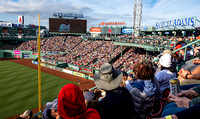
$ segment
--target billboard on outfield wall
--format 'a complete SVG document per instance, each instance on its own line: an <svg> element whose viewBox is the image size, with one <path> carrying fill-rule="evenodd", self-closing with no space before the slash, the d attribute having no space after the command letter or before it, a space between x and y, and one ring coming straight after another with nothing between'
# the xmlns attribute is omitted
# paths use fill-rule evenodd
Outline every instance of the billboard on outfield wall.
<svg viewBox="0 0 200 119"><path fill-rule="evenodd" d="M44 63L40 63L40 65L45 67L45 64Z"/></svg>
<svg viewBox="0 0 200 119"><path fill-rule="evenodd" d="M49 68L54 69L55 69L55 66L49 66Z"/></svg>
<svg viewBox="0 0 200 119"><path fill-rule="evenodd" d="M15 50L14 53L15 54L20 54L20 51L19 50Z"/></svg>
<svg viewBox="0 0 200 119"><path fill-rule="evenodd" d="M14 55L14 58L20 58L20 55Z"/></svg>
<svg viewBox="0 0 200 119"><path fill-rule="evenodd" d="M121 27L102 27L101 29L101 33L104 34L113 34L120 35L121 33Z"/></svg>
<svg viewBox="0 0 200 119"><path fill-rule="evenodd" d="M62 68L56 67L55 66L55 70L60 71L62 71Z"/></svg>
<svg viewBox="0 0 200 119"><path fill-rule="evenodd" d="M94 27L90 29L90 33L101 33L101 28L94 28Z"/></svg>
<svg viewBox="0 0 200 119"><path fill-rule="evenodd" d="M70 74L72 74L72 71L65 69L63 69L63 72Z"/></svg>
<svg viewBox="0 0 200 119"><path fill-rule="evenodd" d="M29 58L30 56L31 55L27 53L23 53L23 58Z"/></svg>
<svg viewBox="0 0 200 119"><path fill-rule="evenodd" d="M84 74L77 72L73 72L73 75L78 76L84 78L85 78L84 75Z"/></svg>
<svg viewBox="0 0 200 119"><path fill-rule="evenodd" d="M132 34L133 33L133 29L127 28L122 28L122 34Z"/></svg>

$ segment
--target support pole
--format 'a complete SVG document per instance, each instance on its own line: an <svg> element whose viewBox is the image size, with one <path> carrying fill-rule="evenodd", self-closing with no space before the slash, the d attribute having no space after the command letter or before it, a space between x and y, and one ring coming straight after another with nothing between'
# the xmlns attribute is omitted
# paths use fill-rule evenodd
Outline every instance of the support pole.
<svg viewBox="0 0 200 119"><path fill-rule="evenodd" d="M39 112L41 112L41 106L42 108L41 103L41 69L40 62L41 64L40 55L40 14L37 16L39 17L39 21L38 32L39 32L38 37L38 92L39 106Z"/></svg>

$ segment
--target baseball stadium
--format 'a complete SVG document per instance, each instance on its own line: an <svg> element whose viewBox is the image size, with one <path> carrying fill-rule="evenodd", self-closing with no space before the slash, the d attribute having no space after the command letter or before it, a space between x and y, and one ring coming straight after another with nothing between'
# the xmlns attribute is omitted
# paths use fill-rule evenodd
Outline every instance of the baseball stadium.
<svg viewBox="0 0 200 119"><path fill-rule="evenodd" d="M156 25L148 26L141 24L142 14L142 0L135 0L133 14L133 25L128 26L126 22L120 21L105 21L88 28L88 21L83 14L71 13L53 13L48 19L48 27L40 25L40 19L41 15L35 16L38 20L38 24L24 24L24 15L18 15L18 24L7 21L0 21L0 114L0 119L102 119L148 119L152 118L157 119L180 119L197 118L200 111L200 26L200 16L195 16L183 18L176 18L154 23Z"/></svg>

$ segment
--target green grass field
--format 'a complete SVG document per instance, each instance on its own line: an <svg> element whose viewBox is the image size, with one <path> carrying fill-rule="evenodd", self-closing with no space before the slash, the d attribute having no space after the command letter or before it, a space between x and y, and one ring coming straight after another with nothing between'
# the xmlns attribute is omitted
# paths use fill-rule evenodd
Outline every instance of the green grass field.
<svg viewBox="0 0 200 119"><path fill-rule="evenodd" d="M24 112L25 110L29 109L33 109L38 107L38 89L37 70L18 64L8 61L0 61L0 119L4 119L8 117L11 117ZM53 98L57 96L60 90L63 86L67 84L72 83L77 84L75 83L67 80L47 73L42 72L41 74L42 84L42 101L44 105L46 101L50 101L54 99Z"/></svg>

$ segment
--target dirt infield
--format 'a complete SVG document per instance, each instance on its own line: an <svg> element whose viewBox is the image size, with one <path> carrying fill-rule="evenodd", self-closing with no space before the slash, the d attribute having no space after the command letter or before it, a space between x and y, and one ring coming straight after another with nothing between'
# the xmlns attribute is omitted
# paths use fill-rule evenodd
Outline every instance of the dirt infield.
<svg viewBox="0 0 200 119"><path fill-rule="evenodd" d="M80 84L79 87L81 90L88 89L89 89L95 86L94 82L91 80L87 80L83 78L75 76L70 74L64 73L59 71L44 67L41 66L41 71L44 72L60 77L65 79L68 80L78 83L79 79L80 80ZM11 61L25 66L35 69L38 69L38 65L34 64L32 64L32 60L30 59L0 59L1 60ZM32 109L33 113L37 113L38 112L38 108L34 109ZM15 116L15 117L8 118L10 119L14 119L19 116Z"/></svg>

